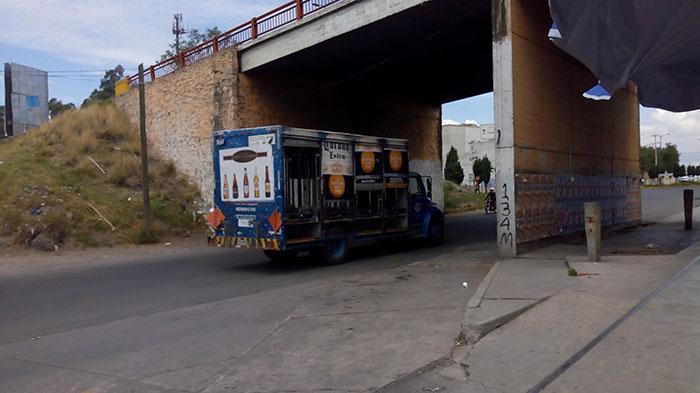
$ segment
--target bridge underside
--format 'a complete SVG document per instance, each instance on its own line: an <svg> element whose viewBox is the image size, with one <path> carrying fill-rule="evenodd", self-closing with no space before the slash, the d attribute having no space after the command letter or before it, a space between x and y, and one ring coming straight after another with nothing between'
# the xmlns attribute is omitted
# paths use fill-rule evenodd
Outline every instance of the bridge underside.
<svg viewBox="0 0 700 393"><path fill-rule="evenodd" d="M638 152L639 140L638 106L634 89L616 95L611 103L586 102L580 93L596 81L587 69L549 43L546 36L550 23L546 0L444 0L434 1L365 0L345 3L331 13L300 22L283 32L244 45L239 51L230 48L147 85L148 124L151 141L199 184L206 199L212 194L210 139L211 130L281 124L289 126L408 138L412 169L434 178L434 198L442 204L441 103L494 91L497 139L497 173L499 200L499 254L516 255L519 246L582 230L582 202L600 199L606 216L603 221L610 226L624 226L639 220ZM369 22L342 34L333 34L326 18L336 18L334 24L348 20L343 15L366 15ZM374 21L371 17L378 8L410 4L417 4ZM136 93L132 92L119 98L118 103L136 118ZM315 44L293 49L303 39L293 35L301 31L315 39Z"/></svg>
<svg viewBox="0 0 700 393"><path fill-rule="evenodd" d="M427 2L354 30L349 33L330 38L318 44L258 66L241 74L242 85L249 86L251 94L244 99L257 109L243 112L239 125L244 126L277 123L309 128L324 129L409 139L411 163L414 170L433 177L435 186L435 199L442 204L441 103L492 91L491 26L491 5L489 0L442 0ZM242 64L246 62L247 51L256 50L255 46L242 49L239 55ZM281 36L270 39L285 39Z"/></svg>
<svg viewBox="0 0 700 393"><path fill-rule="evenodd" d="M304 80L309 89L301 93L314 94L323 89L334 89L339 91L372 96L378 93L413 97L435 104L439 104L492 91L493 87L492 79L491 4L489 0L441 0L427 2L340 36L328 39L321 43L246 71L246 75L257 76L272 75ZM243 63L248 51L256 48L252 47L239 52Z"/></svg>

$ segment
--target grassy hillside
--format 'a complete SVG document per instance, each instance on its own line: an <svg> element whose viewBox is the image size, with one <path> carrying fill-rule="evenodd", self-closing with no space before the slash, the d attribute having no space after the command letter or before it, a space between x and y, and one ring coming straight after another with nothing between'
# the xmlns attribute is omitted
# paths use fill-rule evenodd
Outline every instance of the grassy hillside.
<svg viewBox="0 0 700 393"><path fill-rule="evenodd" d="M485 201L485 195L480 193L478 194L468 188L456 184L448 180L445 180L444 192L445 198L445 208L447 213L456 213L484 209Z"/></svg>
<svg viewBox="0 0 700 393"><path fill-rule="evenodd" d="M61 247L70 246L95 246L137 242L141 228L142 213L140 141L138 132L132 128L128 117L112 105L94 105L82 110L65 112L52 121L24 136L18 136L0 142L0 242L7 246L28 246L40 233ZM174 165L170 162L151 157L149 162L151 183L151 209L156 236L185 235L199 226L194 220L195 199L198 194L196 188L176 172ZM110 225L96 213L90 204L117 229L113 232Z"/></svg>

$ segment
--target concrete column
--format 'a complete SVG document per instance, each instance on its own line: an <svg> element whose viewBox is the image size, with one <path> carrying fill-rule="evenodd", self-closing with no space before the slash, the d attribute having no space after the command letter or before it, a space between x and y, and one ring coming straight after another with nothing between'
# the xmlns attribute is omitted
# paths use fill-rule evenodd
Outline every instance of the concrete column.
<svg viewBox="0 0 700 393"><path fill-rule="evenodd" d="M492 0L493 60L498 211L498 249L500 257L510 257L528 247L535 247L557 237L584 233L584 211L582 202L603 201L601 216L603 227L618 228L637 223L640 217L639 182L639 128L638 103L634 86L618 90L609 102L597 102L583 98L582 93L596 82L595 76L584 66L553 45L546 37L552 23L547 0Z"/></svg>
<svg viewBox="0 0 700 393"><path fill-rule="evenodd" d="M511 22L511 7L510 0L494 0L492 4L493 32L493 49L494 103L496 150L496 161L497 225L497 235L498 253L500 257L514 257L517 253L517 240L515 212L514 145L514 128L513 111L514 107L513 90L513 52Z"/></svg>

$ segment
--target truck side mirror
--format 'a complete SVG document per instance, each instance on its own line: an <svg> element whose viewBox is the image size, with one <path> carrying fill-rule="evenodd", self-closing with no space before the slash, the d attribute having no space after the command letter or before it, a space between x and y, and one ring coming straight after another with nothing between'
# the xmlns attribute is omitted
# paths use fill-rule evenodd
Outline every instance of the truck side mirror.
<svg viewBox="0 0 700 393"><path fill-rule="evenodd" d="M432 181L431 177L426 177L427 193L427 197L430 199L432 199Z"/></svg>

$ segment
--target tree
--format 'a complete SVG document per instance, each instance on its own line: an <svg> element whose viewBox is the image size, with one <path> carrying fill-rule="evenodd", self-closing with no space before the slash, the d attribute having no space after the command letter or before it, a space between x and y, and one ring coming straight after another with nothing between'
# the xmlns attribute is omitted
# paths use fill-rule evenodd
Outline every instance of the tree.
<svg viewBox="0 0 700 393"><path fill-rule="evenodd" d="M124 78L124 68L120 65L118 65L114 68L106 71L104 77L101 79L99 88L93 90L89 97L82 102L81 109L93 103L105 102L111 100L115 94L115 83Z"/></svg>
<svg viewBox="0 0 700 393"><path fill-rule="evenodd" d="M74 109L76 108L75 104L71 103L63 104L62 101L55 98L51 98L48 103L49 111L50 118L54 118L63 111L68 110Z"/></svg>
<svg viewBox="0 0 700 393"><path fill-rule="evenodd" d="M490 161L486 155L485 154L481 161L481 173L480 177L482 181L484 184L488 184L490 182L492 169L492 165Z"/></svg>
<svg viewBox="0 0 700 393"><path fill-rule="evenodd" d="M206 29L205 33L200 33L198 29L190 29L187 34L187 38L180 42L180 51L183 52L188 50L201 43L209 40L217 36L221 35L221 31L216 26ZM161 56L160 61L166 60L176 55L176 43L174 39L173 41L168 47L165 53Z"/></svg>
<svg viewBox="0 0 700 393"><path fill-rule="evenodd" d="M667 143L665 147L659 150L659 160L661 166L661 161L663 161L663 170L670 172L674 172L679 165L680 154L677 149L676 145L669 143Z"/></svg>
<svg viewBox="0 0 700 393"><path fill-rule="evenodd" d="M652 167L656 166L655 170L659 173L668 172L675 172L676 170L680 170L679 163L680 154L677 149L676 145L667 142L666 146L658 149L652 146L642 147L640 149L640 170L649 172L651 178L657 177L651 175ZM658 158L658 165L654 164Z"/></svg>
<svg viewBox="0 0 700 393"><path fill-rule="evenodd" d="M686 174L686 169L685 165L675 166L673 173L675 177L679 177L687 175Z"/></svg>
<svg viewBox="0 0 700 393"><path fill-rule="evenodd" d="M697 175L697 171L696 166L692 165L688 165L687 168L687 173L689 176L693 176Z"/></svg>
<svg viewBox="0 0 700 393"><path fill-rule="evenodd" d="M648 169L648 171L649 177L652 179L658 178L658 175L661 173L658 167L657 166L653 166Z"/></svg>
<svg viewBox="0 0 700 393"><path fill-rule="evenodd" d="M463 169L460 163L457 150L453 147L451 147L446 159L444 174L446 179L453 182L457 184L462 184L465 176Z"/></svg>
<svg viewBox="0 0 700 393"><path fill-rule="evenodd" d="M476 159L473 164L473 172L476 180L478 178L477 186L480 183L488 184L490 180L491 176L492 166L490 161L486 155L480 159Z"/></svg>
<svg viewBox="0 0 700 393"><path fill-rule="evenodd" d="M642 172L648 172L654 165L654 148L649 146L645 146L640 148L640 168Z"/></svg>

